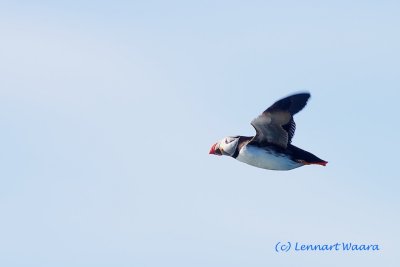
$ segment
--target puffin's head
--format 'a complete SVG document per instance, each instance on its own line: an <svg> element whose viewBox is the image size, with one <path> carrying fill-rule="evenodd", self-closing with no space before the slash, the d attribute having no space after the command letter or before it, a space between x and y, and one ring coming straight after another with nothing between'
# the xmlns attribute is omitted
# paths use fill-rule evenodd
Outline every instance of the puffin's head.
<svg viewBox="0 0 400 267"><path fill-rule="evenodd" d="M208 154L212 154L220 156L223 155L229 156L233 156L235 152L238 145L239 139L238 135L234 137L226 137L214 144L212 146Z"/></svg>

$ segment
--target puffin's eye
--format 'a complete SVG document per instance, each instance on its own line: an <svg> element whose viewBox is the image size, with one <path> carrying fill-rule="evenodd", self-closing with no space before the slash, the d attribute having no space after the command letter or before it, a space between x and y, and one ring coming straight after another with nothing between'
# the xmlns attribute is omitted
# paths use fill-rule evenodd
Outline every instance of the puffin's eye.
<svg viewBox="0 0 400 267"><path fill-rule="evenodd" d="M235 140L236 139L230 138L226 138L225 140L225 144L228 144Z"/></svg>

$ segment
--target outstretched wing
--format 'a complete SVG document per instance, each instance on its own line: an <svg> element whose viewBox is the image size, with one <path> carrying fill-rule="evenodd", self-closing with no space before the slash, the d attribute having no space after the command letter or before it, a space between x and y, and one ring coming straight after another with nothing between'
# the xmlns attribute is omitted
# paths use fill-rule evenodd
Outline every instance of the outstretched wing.
<svg viewBox="0 0 400 267"><path fill-rule="evenodd" d="M304 108L307 102L310 97L310 93L301 93L289 96L276 102L250 123L256 129L256 136L250 141L253 143L257 143L261 146L269 144L274 144L283 148L287 147L295 133L296 125L292 116Z"/></svg>

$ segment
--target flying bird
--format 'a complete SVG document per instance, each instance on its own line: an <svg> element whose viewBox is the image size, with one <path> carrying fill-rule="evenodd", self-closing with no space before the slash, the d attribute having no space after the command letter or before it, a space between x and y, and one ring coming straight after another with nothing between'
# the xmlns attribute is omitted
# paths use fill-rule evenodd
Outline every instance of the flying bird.
<svg viewBox="0 0 400 267"><path fill-rule="evenodd" d="M212 145L209 154L230 156L240 161L256 167L272 170L289 170L306 165L315 164L325 166L328 162L321 159L311 153L290 144L294 135L296 127L293 116L304 108L310 96L308 92L291 95L276 102L250 123L256 129L256 135L251 137L245 136L232 136L223 138L222 140Z"/></svg>

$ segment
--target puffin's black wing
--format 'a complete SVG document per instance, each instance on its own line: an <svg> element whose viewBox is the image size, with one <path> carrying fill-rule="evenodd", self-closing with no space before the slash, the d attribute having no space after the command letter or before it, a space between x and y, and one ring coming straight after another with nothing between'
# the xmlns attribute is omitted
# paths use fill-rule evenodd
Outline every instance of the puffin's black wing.
<svg viewBox="0 0 400 267"><path fill-rule="evenodd" d="M287 97L276 102L250 123L256 129L256 135L251 141L251 143L256 143L261 146L273 143L285 149L290 143L296 129L296 125L292 116L304 108L307 102L310 97L310 93L299 93Z"/></svg>

